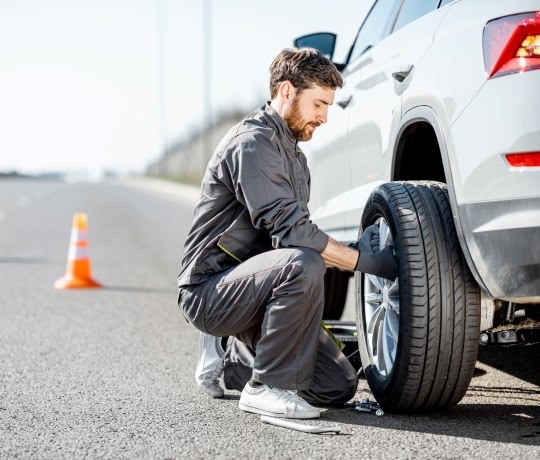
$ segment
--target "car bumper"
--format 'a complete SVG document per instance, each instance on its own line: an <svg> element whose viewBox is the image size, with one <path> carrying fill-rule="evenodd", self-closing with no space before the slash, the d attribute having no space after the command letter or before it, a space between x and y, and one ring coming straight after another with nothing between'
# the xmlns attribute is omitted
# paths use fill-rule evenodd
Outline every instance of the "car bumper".
<svg viewBox="0 0 540 460"><path fill-rule="evenodd" d="M540 303L540 196L519 199L459 204L463 235L478 275L481 279L483 286L492 297L520 303Z"/></svg>

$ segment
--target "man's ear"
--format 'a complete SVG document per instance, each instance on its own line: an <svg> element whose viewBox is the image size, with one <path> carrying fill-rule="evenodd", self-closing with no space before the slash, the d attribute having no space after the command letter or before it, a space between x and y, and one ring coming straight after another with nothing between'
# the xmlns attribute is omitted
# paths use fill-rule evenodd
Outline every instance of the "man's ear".
<svg viewBox="0 0 540 460"><path fill-rule="evenodd" d="M297 91L290 81L282 81L279 87L279 92L280 96L284 103L285 102L289 102L293 100Z"/></svg>

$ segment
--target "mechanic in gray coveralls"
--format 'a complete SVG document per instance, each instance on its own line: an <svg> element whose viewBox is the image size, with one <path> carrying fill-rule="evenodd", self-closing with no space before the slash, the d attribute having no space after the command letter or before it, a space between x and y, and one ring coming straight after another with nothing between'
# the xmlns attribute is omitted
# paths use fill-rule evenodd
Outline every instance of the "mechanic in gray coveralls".
<svg viewBox="0 0 540 460"><path fill-rule="evenodd" d="M368 227L356 244L348 246L338 243L311 222L307 204L310 191L310 177L306 160L297 142L310 140L316 128L327 121L328 108L334 101L335 90L343 84L342 77L331 61L314 49L284 49L270 65L270 101L249 115L231 129L217 147L204 176L191 230L186 241L181 273L178 278L180 306L185 316L197 329L211 336L234 336L255 353L252 374L242 392L238 406L245 411L285 418L318 418L320 409L311 405L343 404L354 396L357 384L357 373L321 325L324 302L324 276L326 267L363 271L390 279L397 277L398 265L390 246L375 254L371 241L379 234L376 226Z"/></svg>

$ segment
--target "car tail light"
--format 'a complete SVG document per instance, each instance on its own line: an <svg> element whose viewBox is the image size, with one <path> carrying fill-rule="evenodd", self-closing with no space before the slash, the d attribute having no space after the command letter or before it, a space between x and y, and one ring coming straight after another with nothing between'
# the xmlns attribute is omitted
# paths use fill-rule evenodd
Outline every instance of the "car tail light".
<svg viewBox="0 0 540 460"><path fill-rule="evenodd" d="M540 68L540 11L535 12L507 16L493 20L486 24L483 35L483 44L484 60L488 79L506 75Z"/></svg>
<svg viewBox="0 0 540 460"><path fill-rule="evenodd" d="M522 153L514 153L505 155L508 162L512 167L540 167L540 152L524 152Z"/></svg>

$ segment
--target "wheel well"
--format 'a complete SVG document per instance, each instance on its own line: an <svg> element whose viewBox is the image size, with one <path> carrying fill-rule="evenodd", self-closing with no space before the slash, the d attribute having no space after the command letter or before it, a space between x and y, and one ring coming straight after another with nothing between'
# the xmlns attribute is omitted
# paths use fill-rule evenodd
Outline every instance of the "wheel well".
<svg viewBox="0 0 540 460"><path fill-rule="evenodd" d="M396 153L393 175L393 180L433 180L446 183L446 181L440 149L435 132L430 124L424 121L419 121L408 126L403 132L400 138Z"/></svg>

